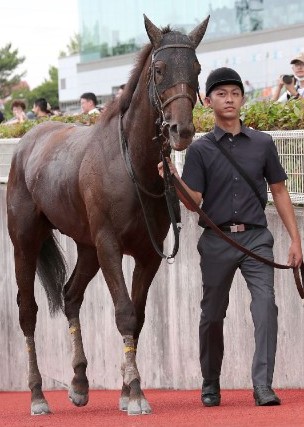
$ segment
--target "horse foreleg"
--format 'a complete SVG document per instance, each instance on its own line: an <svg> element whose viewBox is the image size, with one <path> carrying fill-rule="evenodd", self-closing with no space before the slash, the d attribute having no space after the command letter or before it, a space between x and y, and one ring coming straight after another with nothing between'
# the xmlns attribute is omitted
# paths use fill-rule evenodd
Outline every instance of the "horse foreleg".
<svg viewBox="0 0 304 427"><path fill-rule="evenodd" d="M123 385L121 395L119 402L119 409L123 411L128 411L129 416L130 415L150 414L152 411L150 406L144 395L140 385L140 377L136 363L136 352L137 340L134 340L132 336L123 336L124 346L124 359L121 370L123 378Z"/></svg>
<svg viewBox="0 0 304 427"><path fill-rule="evenodd" d="M156 253L152 252L143 259L139 256L134 259L136 263L133 275L132 292L132 301L134 305L137 319L137 326L134 335L133 346L134 344L134 357L135 359L138 340L139 335L143 326L145 317L145 308L148 291L151 283L159 267L161 260L159 256ZM140 378L132 379L125 369L126 363L126 359L122 366L122 374L124 379L119 402L119 408L124 411L128 411L129 414L147 414L151 413L151 408L140 387ZM125 359L132 358L132 342L127 341L130 338L124 340L125 344ZM130 356L128 356L128 349L130 352Z"/></svg>
<svg viewBox="0 0 304 427"><path fill-rule="evenodd" d="M134 338L137 328L137 321L135 309L128 292L124 278L122 267L122 252L114 234L107 229L103 234L99 233L96 244L99 261L102 271L112 297L115 309L115 318L117 327L124 341L124 360L121 370L123 376L124 394L120 399L119 406L120 410L128 410L128 413L134 415L148 413L152 411L143 399L144 399L140 386L140 377L136 363L136 343Z"/></svg>

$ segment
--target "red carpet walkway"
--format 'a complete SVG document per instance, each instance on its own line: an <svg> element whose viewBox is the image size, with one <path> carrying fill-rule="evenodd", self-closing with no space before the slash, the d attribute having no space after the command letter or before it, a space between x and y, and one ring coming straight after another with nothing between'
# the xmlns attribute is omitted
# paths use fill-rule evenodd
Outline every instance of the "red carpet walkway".
<svg viewBox="0 0 304 427"><path fill-rule="evenodd" d="M251 390L222 390L222 406L213 408L204 408L200 403L200 391L147 390L145 393L153 411L152 415L130 416L118 410L117 406L119 395L118 391L104 391L90 390L90 402L86 407L80 408L74 407L67 398L67 391L51 391L44 393L54 414L45 416L29 416L30 394L26 392L0 392L0 426L15 427L104 427L129 427L144 426L159 427L192 426L209 427L216 426L237 427L250 426L259 427L304 426L304 390L277 390L279 396L282 400L282 405L275 407L255 407Z"/></svg>

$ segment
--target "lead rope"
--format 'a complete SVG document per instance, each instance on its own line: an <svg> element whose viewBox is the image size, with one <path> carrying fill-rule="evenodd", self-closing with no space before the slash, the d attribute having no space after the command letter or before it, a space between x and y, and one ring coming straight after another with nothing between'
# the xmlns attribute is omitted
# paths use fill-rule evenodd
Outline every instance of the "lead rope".
<svg viewBox="0 0 304 427"><path fill-rule="evenodd" d="M173 182L175 187L185 198L189 203L193 209L197 212L202 220L221 238L227 242L231 245L247 255L263 263L272 267L280 269L293 269L293 273L297 289L301 299L304 299L304 289L303 285L304 279L304 265L303 261L299 268L277 263L263 257L252 252L238 243L234 240L229 237L213 223L211 219L207 215L195 202L187 191L174 175L172 175Z"/></svg>

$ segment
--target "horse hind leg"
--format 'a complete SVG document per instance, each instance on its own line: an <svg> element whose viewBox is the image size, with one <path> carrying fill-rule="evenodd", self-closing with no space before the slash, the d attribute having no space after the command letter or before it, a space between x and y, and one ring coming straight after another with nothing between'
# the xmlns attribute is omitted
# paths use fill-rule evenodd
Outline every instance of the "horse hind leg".
<svg viewBox="0 0 304 427"><path fill-rule="evenodd" d="M69 330L71 335L73 356L72 363L74 374L69 391L69 399L76 407L84 406L88 403L89 397L89 383L86 375L87 361L84 351L82 339L81 327L79 317L80 308L83 301L84 293L88 284L99 270L99 266L95 248L81 245L77 245L78 253L78 259L74 270L68 282L65 287L64 294L65 313L69 323Z"/></svg>
<svg viewBox="0 0 304 427"><path fill-rule="evenodd" d="M47 414L51 412L47 401L42 391L42 378L38 367L34 336L36 324L38 307L35 300L34 287L37 260L39 253L44 241L50 232L48 225L44 218L35 215L35 208L29 196L26 192L21 194L16 192L8 197L8 223L10 236L14 247L15 270L16 280L18 288L17 301L19 309L19 322L25 338L28 355L28 384L31 391L31 414L36 415ZM19 213L14 214L14 209L10 209L13 204L18 193L19 195L16 200L16 204L22 200L22 215Z"/></svg>
<svg viewBox="0 0 304 427"><path fill-rule="evenodd" d="M38 234L49 235L44 239L38 239L42 241L41 245L35 245L31 239L30 246L24 246L23 255L15 248L16 277L19 290L17 300L19 307L20 325L25 336L28 353L29 367L28 377L29 379L29 387L32 393L31 406L31 415L39 415L51 413L47 402L42 391L42 380L38 366L36 353L34 336L36 321L36 316L38 308L34 296L34 283L36 267L40 270L40 278L44 281L43 285L47 295L51 314L53 314L61 308L61 296L64 277L63 271L64 265L60 252L50 231L45 227L44 233L40 227L40 234L36 228L36 242ZM51 271L46 272L45 263L48 255L47 264ZM40 251L37 250L40 246Z"/></svg>
<svg viewBox="0 0 304 427"><path fill-rule="evenodd" d="M16 277L19 290L18 289L17 301L19 308L19 318L20 326L25 337L26 346L28 354L28 385L31 392L31 415L39 415L52 413L42 390L42 378L38 366L34 336L36 323L36 319L38 308L34 296L34 288L35 266L27 261L23 256L19 255L15 250Z"/></svg>

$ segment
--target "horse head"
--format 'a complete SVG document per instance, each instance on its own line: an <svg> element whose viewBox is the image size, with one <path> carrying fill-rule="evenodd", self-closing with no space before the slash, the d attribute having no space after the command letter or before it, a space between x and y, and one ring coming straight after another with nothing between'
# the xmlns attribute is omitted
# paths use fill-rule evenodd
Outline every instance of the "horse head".
<svg viewBox="0 0 304 427"><path fill-rule="evenodd" d="M198 76L201 68L196 56L195 50L204 36L209 20L209 16L190 33L186 35L176 31L171 31L169 28L162 30L158 28L144 15L146 30L153 47L148 89L151 102L158 112L162 123L161 130L166 139L169 141L171 148L179 151L185 149L191 142L195 132L193 121L192 111L196 101L196 94L199 85L198 80Z"/></svg>

